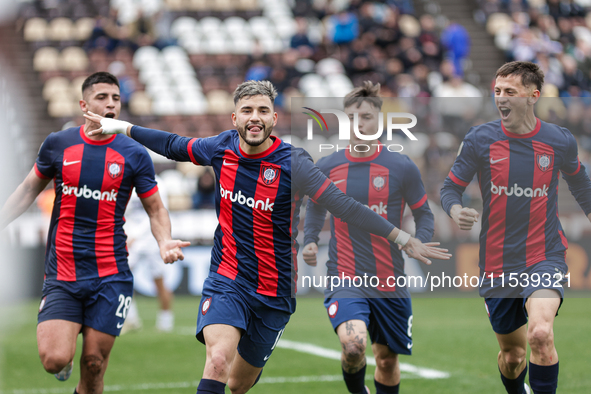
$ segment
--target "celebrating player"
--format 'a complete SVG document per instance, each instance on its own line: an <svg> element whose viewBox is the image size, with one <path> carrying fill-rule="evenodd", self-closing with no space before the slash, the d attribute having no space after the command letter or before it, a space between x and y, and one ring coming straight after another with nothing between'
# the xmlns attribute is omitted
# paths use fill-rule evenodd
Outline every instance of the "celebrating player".
<svg viewBox="0 0 591 394"><path fill-rule="evenodd" d="M379 284L373 289L347 286L325 290L325 303L331 323L340 340L342 348L341 362L344 379L350 393L365 393L369 391L365 385L367 331L369 327L376 364L374 380L377 394L398 393L400 383L399 354L411 354L412 345L411 330L413 317L410 295L406 287L393 287L387 279L404 275L404 259L398 245L349 225L334 216L331 220L331 236L329 247L328 275L342 277L368 276L379 278ZM349 150L341 150L319 160L317 166L342 191L375 211L399 229L405 206L409 204L416 222L416 237L424 243L429 242L434 232L433 215L427 203L427 198L418 168L407 156L389 151L376 140L371 142L360 140L353 132ZM358 116L358 129L361 134L374 135L378 129L378 116L382 106L382 100L379 96L380 85L366 81L363 86L355 89L345 97L344 106L352 126L354 116ZM310 199L307 204L303 258L309 265L316 265L317 244L327 211ZM366 152L359 152L354 148L359 144L369 145L371 149ZM408 251L409 245L401 249Z"/></svg>
<svg viewBox="0 0 591 394"><path fill-rule="evenodd" d="M212 165L216 176L216 209L220 223L216 231L209 277L205 281L197 324L197 338L206 345L206 364L197 393L224 393L226 381L233 394L247 392L255 383L281 336L290 316L295 310L295 293L297 244L296 240L300 205L304 194L312 196L337 216L366 230L411 247L416 258L450 258L446 251L431 245L425 245L342 193L314 165L308 154L270 135L277 121L277 114L272 110L277 92L269 81L247 81L238 86L234 93L235 111L231 117L236 130L228 130L215 137L202 139L181 137L170 133L140 127L90 114L85 116L103 126L96 133L125 133L154 151L178 161L191 161L197 165Z"/></svg>
<svg viewBox="0 0 591 394"><path fill-rule="evenodd" d="M133 279L127 263L126 238L123 228L125 207L132 191L135 187L149 216L153 235L158 242L162 259L168 264L184 257L180 248L190 243L171 239L168 211L164 207L159 195L152 162L146 150L138 143L122 136L88 135L88 131L99 127L89 119L83 126L71 128L49 135L41 147L33 169L6 202L0 213L2 228L23 213L31 204L39 193L53 180L56 193L47 241L43 295L39 309L37 335L39 355L46 371L55 374L58 379L65 380L71 375L77 336L81 332L84 338L80 366L80 380L74 393L102 393L104 376L113 344L123 325L131 299L133 288ZM114 76L105 72L99 72L87 77L82 86L83 99L79 102L83 112L91 111L107 118L118 118L121 108L119 82Z"/></svg>
<svg viewBox="0 0 591 394"><path fill-rule="evenodd" d="M562 285L558 286L568 269L565 262L567 242L559 220L557 207L559 174L561 172L575 198L587 216L591 219L591 182L579 160L576 140L567 129L541 121L534 116L534 105L540 96L544 75L537 65L529 62L511 62L502 66L496 73L495 100L501 119L472 128L465 137L458 155L441 192L442 207L463 230L470 230L480 215L475 209L462 207L461 198L463 191L477 172L483 199L482 229L480 236L480 270L485 279L479 293L485 298L486 309L500 346L498 362L502 382L509 394L530 393L524 382L527 371L526 348L528 342L531 349L529 368L531 388L535 394L556 393L558 377L558 356L554 345L553 324L564 295ZM517 282L508 282L508 278L517 278Z"/></svg>

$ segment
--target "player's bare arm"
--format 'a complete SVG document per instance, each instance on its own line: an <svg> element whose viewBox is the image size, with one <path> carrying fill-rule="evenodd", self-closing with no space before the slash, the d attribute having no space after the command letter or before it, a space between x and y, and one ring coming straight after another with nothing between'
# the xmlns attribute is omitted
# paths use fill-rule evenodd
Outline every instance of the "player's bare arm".
<svg viewBox="0 0 591 394"><path fill-rule="evenodd" d="M318 247L316 243L311 242L304 246L302 253L303 254L303 258L305 263L311 266L316 266L317 264L317 259Z"/></svg>
<svg viewBox="0 0 591 394"><path fill-rule="evenodd" d="M171 226L168 212L164 206L158 191L152 195L146 198L140 199L150 219L151 229L153 234L159 245L161 257L165 263L169 264L179 260L183 260L184 258L181 248L189 246L190 242L178 240L173 240L171 236Z"/></svg>
<svg viewBox="0 0 591 394"><path fill-rule="evenodd" d="M471 208L463 207L457 204L451 207L450 214L452 218L461 230L471 230L475 222L477 222L479 218L479 213L475 209Z"/></svg>
<svg viewBox="0 0 591 394"><path fill-rule="evenodd" d="M34 168L33 168L22 183L17 188L6 201L0 212L0 230L6 227L11 222L25 212L28 207L32 204L41 191L43 191L50 181L49 179L40 178L36 173Z"/></svg>

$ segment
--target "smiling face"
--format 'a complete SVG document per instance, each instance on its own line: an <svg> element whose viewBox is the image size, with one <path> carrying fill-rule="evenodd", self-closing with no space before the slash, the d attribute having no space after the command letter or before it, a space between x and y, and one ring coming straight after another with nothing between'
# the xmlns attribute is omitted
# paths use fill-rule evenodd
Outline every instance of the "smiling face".
<svg viewBox="0 0 591 394"><path fill-rule="evenodd" d="M257 147L263 144L269 137L273 129L277 122L277 114L273 110L273 105L270 98L265 95L256 95L254 96L245 96L236 103L235 111L232 115L232 120L242 140L248 145L252 147Z"/></svg>
<svg viewBox="0 0 591 394"><path fill-rule="evenodd" d="M505 77L497 77L494 90L495 94L495 103L498 109L504 126L508 129L513 128L517 128L523 123L528 115L533 115L533 106L541 94L538 89L533 85L527 86L523 86L521 75L509 75Z"/></svg>

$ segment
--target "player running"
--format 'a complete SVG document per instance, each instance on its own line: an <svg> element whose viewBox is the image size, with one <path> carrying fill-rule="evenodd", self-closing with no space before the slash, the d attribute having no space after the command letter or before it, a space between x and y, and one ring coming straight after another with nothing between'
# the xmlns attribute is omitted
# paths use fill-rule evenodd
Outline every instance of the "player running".
<svg viewBox="0 0 591 394"><path fill-rule="evenodd" d="M126 236L123 229L125 207L132 191L135 187L149 216L153 235L158 242L162 259L168 264L184 257L180 248L190 243L171 239L170 221L159 195L152 162L146 150L138 143L122 136L88 135L88 131L99 126L87 119L84 125L49 134L41 147L33 169L6 202L0 213L2 228L23 213L31 204L39 193L53 180L56 194L48 236L45 260L45 277L38 317L37 337L39 354L45 370L56 375L59 380L66 380L71 374L76 347L77 336L81 332L84 338L80 366L80 380L74 393L103 393L103 379L113 344L123 325L131 299L133 288L133 279L127 263ZM79 102L83 112L91 111L113 119L119 116L121 106L118 80L109 73L99 72L87 77L82 86L83 99Z"/></svg>
<svg viewBox="0 0 591 394"><path fill-rule="evenodd" d="M531 388L535 394L555 393L557 388L559 365L554 343L553 324L564 295L561 281L568 269L564 259L568 244L558 217L558 185L560 171L575 198L587 216L591 219L591 182L578 158L576 139L567 129L538 120L534 114L534 105L540 96L544 75L537 65L529 62L513 62L503 65L496 73L495 100L501 119L472 128L465 137L458 155L441 192L442 207L463 230L470 230L480 214L474 209L462 207L462 192L477 173L483 200L482 227L480 237L480 270L485 279L479 293L485 298L486 309L501 349L498 356L498 364L502 381L509 394L529 393L529 388L524 383L527 371L526 348L528 342L531 349L529 368Z"/></svg>
<svg viewBox="0 0 591 394"><path fill-rule="evenodd" d="M277 114L273 109L276 90L269 81L247 81L238 86L234 93L235 111L231 117L236 130L224 131L216 137L201 139L183 137L89 114L87 118L102 124L97 133L124 133L158 153L176 161L191 161L197 165L211 165L216 175L216 203L219 225L216 230L209 277L205 281L197 324L197 338L206 345L206 363L197 393L224 393L226 382L233 394L247 392L255 383L280 338L291 315L295 310L295 292L297 269L297 226L299 222L299 210L303 195L309 195L339 217L364 229L412 248L412 255L427 261L430 257L447 259L451 256L433 244L423 244L376 214L343 194L315 166L307 153L270 135L277 122Z"/></svg>
<svg viewBox="0 0 591 394"><path fill-rule="evenodd" d="M347 277L364 276L377 277L379 281L375 288L342 287L325 291L325 305L332 325L339 338L342 348L341 362L344 379L349 393L370 393L365 385L367 330L369 329L376 366L374 380L377 394L398 393L400 384L399 354L411 355L412 345L411 331L413 315L410 294L406 287L393 287L387 279L404 275L404 259L398 245L349 225L337 218L332 217L327 267L329 276ZM434 221L418 168L407 156L389 151L376 140L370 142L361 140L353 132L350 144L351 150L341 150L319 160L317 166L342 191L375 211L399 229L405 206L409 204L416 222L416 237L424 243L430 241L434 231ZM358 116L358 129L362 134L373 135L379 129L378 116L382 106L382 100L379 96L380 85L366 81L363 86L355 89L345 97L344 110L353 123L354 113ZM325 219L326 209L309 199L307 204L303 258L309 265L316 265L317 244ZM358 152L353 148L359 144L368 145L372 148L366 152ZM408 251L408 245L401 249Z"/></svg>

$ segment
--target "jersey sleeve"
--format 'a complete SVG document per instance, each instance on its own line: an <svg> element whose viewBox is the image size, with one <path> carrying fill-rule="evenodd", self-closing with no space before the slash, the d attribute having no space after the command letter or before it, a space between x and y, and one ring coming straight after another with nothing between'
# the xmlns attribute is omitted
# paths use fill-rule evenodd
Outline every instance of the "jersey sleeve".
<svg viewBox="0 0 591 394"><path fill-rule="evenodd" d="M444 182L443 188L441 190L441 203L445 212L450 215L451 207L457 204L462 205L462 194L474 176L478 169L479 163L475 140L475 132L471 129L460 146L458 155L449 173Z"/></svg>
<svg viewBox="0 0 591 394"><path fill-rule="evenodd" d="M139 149L137 170L133 180L138 197L143 198L149 197L158 191L158 187L155 178L155 170L151 159L148 153L145 149L140 147Z"/></svg>
<svg viewBox="0 0 591 394"><path fill-rule="evenodd" d="M323 206L335 216L349 224L354 225L363 230L386 238L395 227L395 226L379 215L355 200L345 194L332 183L314 164L308 154L299 152L294 156L292 155L292 183L292 188L295 187L294 192L302 192L312 198L319 204ZM294 150L303 152L303 150L295 148Z"/></svg>
<svg viewBox="0 0 591 394"><path fill-rule="evenodd" d="M584 166L580 162L578 155L578 150L577 143L573 135L567 131L568 141L569 147L568 145L567 155L561 169L564 178L568 185L569 189L584 212L588 216L591 212L591 182Z"/></svg>
<svg viewBox="0 0 591 394"><path fill-rule="evenodd" d="M211 165L211 160L215 148L218 144L217 137L203 138L196 138L182 137L175 134L163 131L146 128L139 126L133 126L130 134L133 139L155 152L175 161L190 161L197 165Z"/></svg>
<svg viewBox="0 0 591 394"><path fill-rule="evenodd" d="M57 153L53 145L53 139L55 134L51 133L45 140L42 144L39 150L38 155L34 167L36 173L40 178L47 179L51 179L55 176L57 169L54 164Z"/></svg>
<svg viewBox="0 0 591 394"><path fill-rule="evenodd" d="M411 208L416 225L416 232L415 237L424 243L431 241L434 231L434 217L430 209L427 196L421 177L420 171L414 162L408 157L404 167L403 195L405 200Z"/></svg>
<svg viewBox="0 0 591 394"><path fill-rule="evenodd" d="M311 198L307 201L305 221L304 224L304 245L311 243L318 243L320 233L324 224L327 210ZM317 164L317 166L323 174L327 175L323 165L324 160L322 158Z"/></svg>

